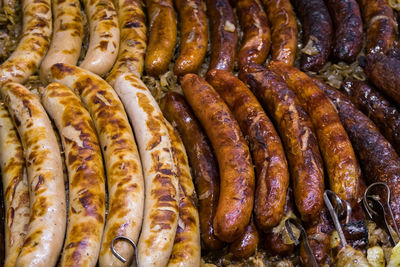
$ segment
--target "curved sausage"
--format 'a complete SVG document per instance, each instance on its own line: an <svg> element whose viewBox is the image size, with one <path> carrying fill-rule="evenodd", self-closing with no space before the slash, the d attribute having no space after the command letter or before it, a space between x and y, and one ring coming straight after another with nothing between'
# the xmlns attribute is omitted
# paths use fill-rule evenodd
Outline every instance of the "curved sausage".
<svg viewBox="0 0 400 267"><path fill-rule="evenodd" d="M68 223L64 247L60 263L63 266L95 266L97 262L100 249L100 245L104 227L106 203L105 186L105 179L102 154L92 120L89 113L82 105L78 97L67 87L63 85L55 83L50 83L41 93L42 102L46 110L56 125L62 141L68 173L69 181L69 200Z"/></svg>
<svg viewBox="0 0 400 267"><path fill-rule="evenodd" d="M147 11L149 24L149 37L145 60L145 66L146 74L152 76L157 76L166 72L173 57L177 36L177 22L173 5L172 0L146 0Z"/></svg>
<svg viewBox="0 0 400 267"><path fill-rule="evenodd" d="M174 92L168 92L161 100L160 106L164 115L177 129L185 146L194 178L195 185L199 200L200 230L201 228L202 249L211 250L221 249L223 244L214 234L213 221L217 207L219 194L219 185L218 166L209 141L194 114L182 95Z"/></svg>
<svg viewBox="0 0 400 267"><path fill-rule="evenodd" d="M260 0L238 0L236 6L237 11L241 28L243 32L243 37L238 54L238 64L240 68L248 63L252 63L263 64L265 61L269 53L271 42L271 33L267 16L264 10Z"/></svg>
<svg viewBox="0 0 400 267"><path fill-rule="evenodd" d="M278 1L274 0L262 0L266 9L269 20L271 24L272 34L271 36L272 40L271 50L272 54L272 60L284 61L285 63L293 65L295 60L297 48L297 41L298 29L295 15L293 11L292 5L289 0L282 0Z"/></svg>
<svg viewBox="0 0 400 267"><path fill-rule="evenodd" d="M81 10L79 0L56 0L52 3L54 22L54 28L49 49L41 64L40 71L40 77L43 82L47 81L46 75L49 71L51 66L56 63L66 63L76 65L80 54L83 36L83 26Z"/></svg>
<svg viewBox="0 0 400 267"><path fill-rule="evenodd" d="M234 16L233 10L228 0L206 0L207 8L207 13L209 20L211 31L211 53L209 69L221 69L231 71L234 69L238 39L238 33L236 20Z"/></svg>
<svg viewBox="0 0 400 267"><path fill-rule="evenodd" d="M25 166L24 156L22 146L16 129L13 124L12 119L4 104L0 104L0 161L4 200L5 228L5 256L4 267L13 267L20 252L26 235L29 222L30 206L28 184Z"/></svg>
<svg viewBox="0 0 400 267"><path fill-rule="evenodd" d="M387 53L392 47L394 43L397 29L392 8L390 6L386 0L359 0L365 27L366 27L366 54Z"/></svg>
<svg viewBox="0 0 400 267"><path fill-rule="evenodd" d="M302 23L303 29L303 46L301 60L301 68L305 71L319 71L325 64L330 54L332 38L332 22L327 8L323 0L294 0L294 6L296 10L296 13Z"/></svg>
<svg viewBox="0 0 400 267"><path fill-rule="evenodd" d="M310 221L316 219L323 208L324 174L322 160L319 152L317 140L313 130L312 124L308 115L300 105L294 93L290 90L286 84L279 76L263 67L253 64L244 67L239 73L239 78L249 86L261 102L268 114L274 122L279 132L286 150L287 159L289 164L296 206L301 216L304 221Z"/></svg>
<svg viewBox="0 0 400 267"><path fill-rule="evenodd" d="M8 59L0 65L0 84L3 84L8 81L23 83L36 71L49 46L52 30L52 22L51 1L49 0L34 1L28 0L22 0L23 22L22 35L17 47Z"/></svg>
<svg viewBox="0 0 400 267"><path fill-rule="evenodd" d="M180 52L179 56L175 62L174 69L174 75L182 76L188 73L197 73L206 55L208 40L208 29L207 20L202 0L175 0L175 4L180 17L180 34L181 38L180 45Z"/></svg>
<svg viewBox="0 0 400 267"><path fill-rule="evenodd" d="M289 183L289 173L285 153L280 138L275 129L274 126L265 113L258 101L245 84L228 71L220 70L210 70L207 74L207 80L224 100L232 112L240 127L245 137L248 141L256 171L256 186L254 210L254 218L257 225L261 230L265 231L277 225L283 216L286 193Z"/></svg>
<svg viewBox="0 0 400 267"><path fill-rule="evenodd" d="M142 0L118 0L117 10L120 30L120 41L119 39L120 46L117 60L114 65L107 78L107 82L112 85L114 84L116 78L120 75L127 72L133 73L140 77L143 72L145 51L147 46L146 43L147 39L146 32L146 20L142 5Z"/></svg>
<svg viewBox="0 0 400 267"><path fill-rule="evenodd" d="M55 266L63 243L66 225L66 200L61 155L51 123L37 96L21 85L16 83L7 83L0 90L1 96L6 105L20 136L24 152L29 184L30 206L31 209L29 221L29 225L22 249L17 259L15 266Z"/></svg>
<svg viewBox="0 0 400 267"><path fill-rule="evenodd" d="M107 177L108 193L108 214L101 245L100 264L112 262L115 266L122 263L111 253L110 244L113 238L117 236L125 236L136 242L141 228L144 198L144 184L141 163L132 131L123 105L112 87L98 76L81 68L66 64L59 63L52 66L50 80L63 84L72 89L81 99L93 119L103 153ZM133 249L128 242L116 242L115 249L126 258L131 260L133 255Z"/></svg>
<svg viewBox="0 0 400 267"><path fill-rule="evenodd" d="M124 104L133 126L138 143L143 166L146 192L144 219L138 246L138 259L141 266L166 266L169 260L173 247L175 236L177 230L179 214L179 182L175 166L172 143L165 120L157 103L143 82L135 75L124 74L117 79L114 87Z"/></svg>
<svg viewBox="0 0 400 267"><path fill-rule="evenodd" d="M119 31L117 14L114 6L113 1L94 0L83 0L84 7L89 21L90 37L89 44L86 55L80 65L80 67L90 71L103 77L112 67L118 55L120 39L120 31Z"/></svg>
<svg viewBox="0 0 400 267"><path fill-rule="evenodd" d="M248 226L247 226L245 231L240 238L236 240L230 245L229 250L233 255L234 258L239 259L246 259L253 255L257 249L258 248L259 238L259 234L257 229L252 220Z"/></svg>
<svg viewBox="0 0 400 267"><path fill-rule="evenodd" d="M311 78L294 67L285 64L281 62L274 61L269 63L269 68L281 76L295 93L303 107L309 114L317 136L319 146L328 174L330 188L343 200L347 200L353 208L359 196L359 192L360 169L349 138L341 123L338 115L333 105Z"/></svg>
<svg viewBox="0 0 400 267"><path fill-rule="evenodd" d="M363 25L359 6L356 0L327 0L326 3L328 8L331 13L335 31L333 41L332 55L339 61L344 61L348 63L352 63L360 52L363 44Z"/></svg>
<svg viewBox="0 0 400 267"><path fill-rule="evenodd" d="M249 149L237 123L229 109L217 93L207 82L197 75L193 74L187 74L182 78L181 83L183 90L187 100L206 132L214 149L219 166L220 178L220 195L217 209L213 224L216 237L223 241L231 242L240 237L244 232L250 221L251 213L253 209L254 195L254 172L251 160Z"/></svg>

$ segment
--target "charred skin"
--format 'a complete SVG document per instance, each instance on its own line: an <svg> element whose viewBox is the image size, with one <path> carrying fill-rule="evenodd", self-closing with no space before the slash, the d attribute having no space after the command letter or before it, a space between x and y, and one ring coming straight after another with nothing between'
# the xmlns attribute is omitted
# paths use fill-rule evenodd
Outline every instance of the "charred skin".
<svg viewBox="0 0 400 267"><path fill-rule="evenodd" d="M208 40L208 28L206 14L204 9L205 7L202 0L175 0L175 5L179 14L180 20L180 31L181 35L180 48L180 53L174 65L174 75L182 76L188 73L197 73L206 55Z"/></svg>
<svg viewBox="0 0 400 267"><path fill-rule="evenodd" d="M149 37L145 60L145 68L147 75L154 76L158 76L166 72L171 61L172 60L177 37L177 22L173 5L172 0L146 0L147 11L149 24Z"/></svg>
<svg viewBox="0 0 400 267"><path fill-rule="evenodd" d="M238 0L236 6L237 11L241 28L243 32L243 37L241 46L238 53L238 64L240 68L248 63L252 63L263 64L268 56L271 44L271 33L268 19L260 0Z"/></svg>
<svg viewBox="0 0 400 267"><path fill-rule="evenodd" d="M362 48L363 40L363 25L359 6L356 0L327 0L326 3L331 15L335 30L333 41L333 48L332 53L336 60L351 63L355 60Z"/></svg>
<svg viewBox="0 0 400 267"><path fill-rule="evenodd" d="M234 16L233 10L228 0L206 0L207 8L207 15L208 15L211 32L211 54L209 70L214 69L220 69L229 71L233 71L236 58L236 52L238 41L238 33L236 20Z"/></svg>
<svg viewBox="0 0 400 267"><path fill-rule="evenodd" d="M230 245L229 250L233 255L236 259L246 259L253 255L257 249L258 248L259 238L259 234L257 229L252 220L248 226L247 226L245 231L240 238L236 240Z"/></svg>
<svg viewBox="0 0 400 267"><path fill-rule="evenodd" d="M285 62L285 63L293 65L295 60L297 48L297 41L298 29L294 12L290 0L282 0L278 1L274 0L262 0L264 4L269 20L271 24L272 33L271 37L272 43L271 47L272 55L272 60L276 60Z"/></svg>
<svg viewBox="0 0 400 267"><path fill-rule="evenodd" d="M310 118L300 105L295 95L278 75L258 65L252 64L244 67L239 74L239 78L248 85L261 102L270 117L274 122L281 137L285 148L290 170L294 192L294 198L298 210L301 216L304 221L311 221L317 219L323 207L324 175L322 160L319 152L317 140L315 136Z"/></svg>
<svg viewBox="0 0 400 267"><path fill-rule="evenodd" d="M240 237L249 223L253 208L254 196L254 172L248 147L237 122L227 106L214 89L204 80L200 77L194 74L188 74L183 77L181 82L184 93L188 102L207 133L215 152L219 167L220 177L220 192L219 201L213 224L214 228L215 234L219 239L227 242L231 242Z"/></svg>
<svg viewBox="0 0 400 267"><path fill-rule="evenodd" d="M224 100L230 109L238 123L245 137L248 141L256 171L256 185L254 215L256 224L261 230L266 231L277 225L283 216L286 193L289 183L289 173L285 153L279 136L274 127L256 98L246 86L245 84L228 71L220 70L212 70L207 73L207 80Z"/></svg>
<svg viewBox="0 0 400 267"><path fill-rule="evenodd" d="M219 194L219 183L218 166L209 141L195 115L182 95L174 92L168 92L161 101L161 108L164 115L178 131L185 146L194 178L195 185L199 200L199 211L202 247L207 250L214 250L221 249L223 244L214 234L213 220L217 209Z"/></svg>
<svg viewBox="0 0 400 267"><path fill-rule="evenodd" d="M302 50L301 63L301 68L305 71L319 71L325 64L330 54L333 33L331 17L327 8L323 0L294 0L294 7L303 27L303 42L304 46Z"/></svg>

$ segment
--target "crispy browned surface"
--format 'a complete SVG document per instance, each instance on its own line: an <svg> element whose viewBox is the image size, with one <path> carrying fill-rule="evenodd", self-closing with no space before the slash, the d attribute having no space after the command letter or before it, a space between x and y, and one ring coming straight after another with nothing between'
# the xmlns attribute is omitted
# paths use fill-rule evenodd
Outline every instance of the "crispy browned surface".
<svg viewBox="0 0 400 267"><path fill-rule="evenodd" d="M175 60L174 71L175 75L183 75L189 73L197 73L206 55L208 40L208 29L207 20L202 0L175 0L176 7L179 14L180 22L180 54L176 61Z"/></svg>
<svg viewBox="0 0 400 267"><path fill-rule="evenodd" d="M211 148L209 141L194 114L182 95L174 92L169 92L161 101L161 108L165 117L176 127L181 137L186 149L188 155L199 200L199 207L201 234L203 248L207 250L214 250L222 248L222 242L216 238L214 234L213 221L217 207L219 195L219 179L217 162Z"/></svg>
<svg viewBox="0 0 400 267"><path fill-rule="evenodd" d="M332 17L332 20L334 24L335 32L333 42L333 48L332 52L334 57L339 61L344 61L350 63L354 61L362 48L363 36L363 25L359 6L356 0L327 0L326 3Z"/></svg>
<svg viewBox="0 0 400 267"><path fill-rule="evenodd" d="M397 29L392 8L389 5L387 0L359 0L360 6L362 13L363 20L366 27L366 50L367 54L382 53L386 53L393 45L395 38Z"/></svg>
<svg viewBox="0 0 400 267"><path fill-rule="evenodd" d="M256 171L256 187L254 213L257 226L261 229L265 231L277 225L283 216L283 211L285 203L286 192L289 184L289 173L284 150L280 138L275 129L272 123L255 97L242 81L241 81L228 71L220 70L210 70L207 75L207 80L222 97L235 117L247 141L248 141Z"/></svg>
<svg viewBox="0 0 400 267"><path fill-rule="evenodd" d="M243 33L243 37L238 54L238 62L239 68L250 62L260 64L264 63L269 53L271 42L271 33L267 16L264 10L260 0L238 0L236 6L241 29Z"/></svg>
<svg viewBox="0 0 400 267"><path fill-rule="evenodd" d="M274 0L262 0L264 4L269 20L271 24L272 32L272 44L271 48L272 52L272 60L280 60L285 62L289 64L294 64L297 48L297 38L298 30L295 15L293 11L292 5L289 0L282 0L278 1Z"/></svg>
<svg viewBox="0 0 400 267"><path fill-rule="evenodd" d="M5 256L5 235L4 230L5 232L5 222L4 218L5 212L4 205L2 202L0 205L0 246L0 266L4 266ZM0 188L1 192L0 196L2 199L4 195L1 189Z"/></svg>
<svg viewBox="0 0 400 267"><path fill-rule="evenodd" d="M353 207L356 203L360 193L358 191L359 185L360 171L358 163L348 136L342 125L333 105L318 86L313 81L313 80L304 73L293 67L281 62L273 61L269 63L269 68L281 76L295 93L303 107L309 114L317 136L318 142L328 175L330 188L342 199L350 202Z"/></svg>
<svg viewBox="0 0 400 267"><path fill-rule="evenodd" d="M248 226L247 226L245 231L242 236L231 244L229 249L230 251L236 259L244 259L248 258L253 255L256 250L258 246L259 240L259 234L257 229L252 220Z"/></svg>
<svg viewBox="0 0 400 267"><path fill-rule="evenodd" d="M209 69L221 69L231 71L234 69L238 39L238 28L232 7L230 5L228 0L206 0L207 6L207 15L208 15L211 32L211 56Z"/></svg>
<svg viewBox="0 0 400 267"><path fill-rule="evenodd" d="M253 64L243 68L239 74L239 76L252 90L261 102L268 114L274 122L281 136L289 163L294 191L296 205L304 221L309 221L317 218L322 209L323 205L324 178L322 160L319 152L316 138L313 132L310 118L304 110L299 104L293 92L279 76L263 67Z"/></svg>
<svg viewBox="0 0 400 267"><path fill-rule="evenodd" d="M254 172L248 147L237 122L227 106L218 94L207 82L197 75L191 74L186 74L182 80L182 87L187 100L204 128L209 138L214 149L219 166L220 176L220 191L219 202L213 224L215 233L218 238L227 242L231 242L238 238L245 230L250 221L251 214L253 209L254 195Z"/></svg>

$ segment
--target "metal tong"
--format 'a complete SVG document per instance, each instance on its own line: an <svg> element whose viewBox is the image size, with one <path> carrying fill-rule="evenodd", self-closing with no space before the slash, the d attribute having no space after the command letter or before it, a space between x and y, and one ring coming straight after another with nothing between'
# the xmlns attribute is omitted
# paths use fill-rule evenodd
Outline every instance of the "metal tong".
<svg viewBox="0 0 400 267"><path fill-rule="evenodd" d="M123 240L128 242L134 249L135 256L136 260L136 266L139 267L140 267L138 258L137 247L134 241L127 237L123 236L115 236L111 242L110 247L113 254L116 257L125 264L128 261L118 253L115 249L114 245L115 241L119 240Z"/></svg>
<svg viewBox="0 0 400 267"><path fill-rule="evenodd" d="M367 214L369 218L375 222L378 226L385 229L389 236L392 245L395 246L399 237L400 237L398 228L395 222L393 213L390 204L391 193L390 189L386 183L381 182L377 182L370 185L366 190L364 194L363 200L363 204ZM393 222L395 232L397 236L396 238L393 234L393 229L388 223L386 218L387 212L388 212ZM383 196L376 190L379 187L383 188L386 194L386 200L382 200L379 196ZM383 204L381 200L385 202Z"/></svg>

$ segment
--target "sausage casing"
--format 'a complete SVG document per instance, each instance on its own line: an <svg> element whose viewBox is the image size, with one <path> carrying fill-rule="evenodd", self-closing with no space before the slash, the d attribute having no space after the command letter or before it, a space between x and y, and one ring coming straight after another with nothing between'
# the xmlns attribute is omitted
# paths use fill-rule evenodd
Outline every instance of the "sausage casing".
<svg viewBox="0 0 400 267"><path fill-rule="evenodd" d="M259 238L259 234L257 229L252 220L248 226L247 226L245 231L240 238L236 240L230 245L229 249L235 258L240 259L246 259L253 255L257 249L258 248Z"/></svg>

